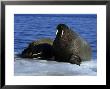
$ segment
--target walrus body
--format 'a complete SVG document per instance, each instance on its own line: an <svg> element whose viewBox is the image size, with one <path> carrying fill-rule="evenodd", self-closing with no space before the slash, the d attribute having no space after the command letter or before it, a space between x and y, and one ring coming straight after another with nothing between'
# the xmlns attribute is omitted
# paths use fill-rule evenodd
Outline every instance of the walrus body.
<svg viewBox="0 0 110 89"><path fill-rule="evenodd" d="M91 59L91 50L90 45L75 32L70 29L69 27L64 24L59 24L57 27L58 31L56 32L58 32L54 41L53 44L55 59L55 60L60 61L70 62L71 63L80 65L81 61L86 61Z"/></svg>
<svg viewBox="0 0 110 89"><path fill-rule="evenodd" d="M29 44L29 46L25 49L23 51L21 55L22 57L27 58L35 58L46 59L44 58L48 59L53 57L53 46L52 48L53 41L50 39L40 39L42 40L35 41Z"/></svg>

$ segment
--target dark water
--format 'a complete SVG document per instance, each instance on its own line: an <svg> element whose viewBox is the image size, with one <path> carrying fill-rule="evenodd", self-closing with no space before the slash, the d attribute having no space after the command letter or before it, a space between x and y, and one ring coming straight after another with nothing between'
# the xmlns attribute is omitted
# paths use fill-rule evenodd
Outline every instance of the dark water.
<svg viewBox="0 0 110 89"><path fill-rule="evenodd" d="M15 14L14 17L14 47L15 53L21 53L23 49L27 47L29 43L35 40L37 40L41 38L49 38L47 37L54 39L56 35L56 26L61 23L67 24L67 25L73 29L89 42L92 48L93 53L92 57L93 59L97 59L97 15L95 14L87 14L83 15L79 14L64 14L66 15L58 14L53 14L49 15L45 14Z"/></svg>

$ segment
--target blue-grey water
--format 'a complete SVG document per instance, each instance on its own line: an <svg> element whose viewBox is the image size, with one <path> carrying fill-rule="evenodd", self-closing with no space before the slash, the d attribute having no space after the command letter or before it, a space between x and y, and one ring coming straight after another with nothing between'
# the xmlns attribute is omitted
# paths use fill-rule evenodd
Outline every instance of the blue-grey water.
<svg viewBox="0 0 110 89"><path fill-rule="evenodd" d="M37 40L41 38L52 38L54 41L54 39L56 35L56 26L61 23L67 24L70 27L75 31L78 33L89 42L92 48L92 59L97 59L97 15L95 14L64 14L15 14L14 17L14 46L15 52L20 53L21 53L23 49L27 47L30 42Z"/></svg>
<svg viewBox="0 0 110 89"><path fill-rule="evenodd" d="M97 74L97 15L95 14L55 14L15 14L14 17L14 49L15 53L14 68L14 75L17 76L39 76L79 76L87 75L88 76L96 76ZM89 42L91 47L92 47L92 58L93 60L85 62L82 62L80 66L73 64L61 62L52 61L42 60L29 60L25 58L21 58L17 56L16 55L16 54L20 54L23 50L23 49L27 47L30 42L43 38L50 38L54 40L56 35L56 28L58 24L62 24L61 23L68 25L70 27L81 36ZM18 59L20 60L17 60Z"/></svg>

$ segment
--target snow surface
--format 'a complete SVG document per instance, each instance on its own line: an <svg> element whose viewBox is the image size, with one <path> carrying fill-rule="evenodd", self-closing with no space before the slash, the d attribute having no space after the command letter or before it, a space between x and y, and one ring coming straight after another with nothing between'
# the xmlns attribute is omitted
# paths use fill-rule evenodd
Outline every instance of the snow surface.
<svg viewBox="0 0 110 89"><path fill-rule="evenodd" d="M14 75L17 76L96 76L97 74L97 64L96 60L82 62L80 66L76 65L77 64L73 64L62 62L51 61L43 60L39 60L27 59L15 58L14 63Z"/></svg>

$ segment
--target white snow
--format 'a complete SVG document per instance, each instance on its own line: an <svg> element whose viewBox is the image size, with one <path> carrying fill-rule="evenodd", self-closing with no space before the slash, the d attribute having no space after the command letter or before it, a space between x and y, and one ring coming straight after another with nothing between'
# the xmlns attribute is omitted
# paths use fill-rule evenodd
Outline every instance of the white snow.
<svg viewBox="0 0 110 89"><path fill-rule="evenodd" d="M72 64L63 62L49 61L45 60L41 60L27 59L15 58L14 65L14 75L17 76L96 76L97 74L97 64L96 60L89 61L83 62L81 62L83 63L79 66L75 64Z"/></svg>

